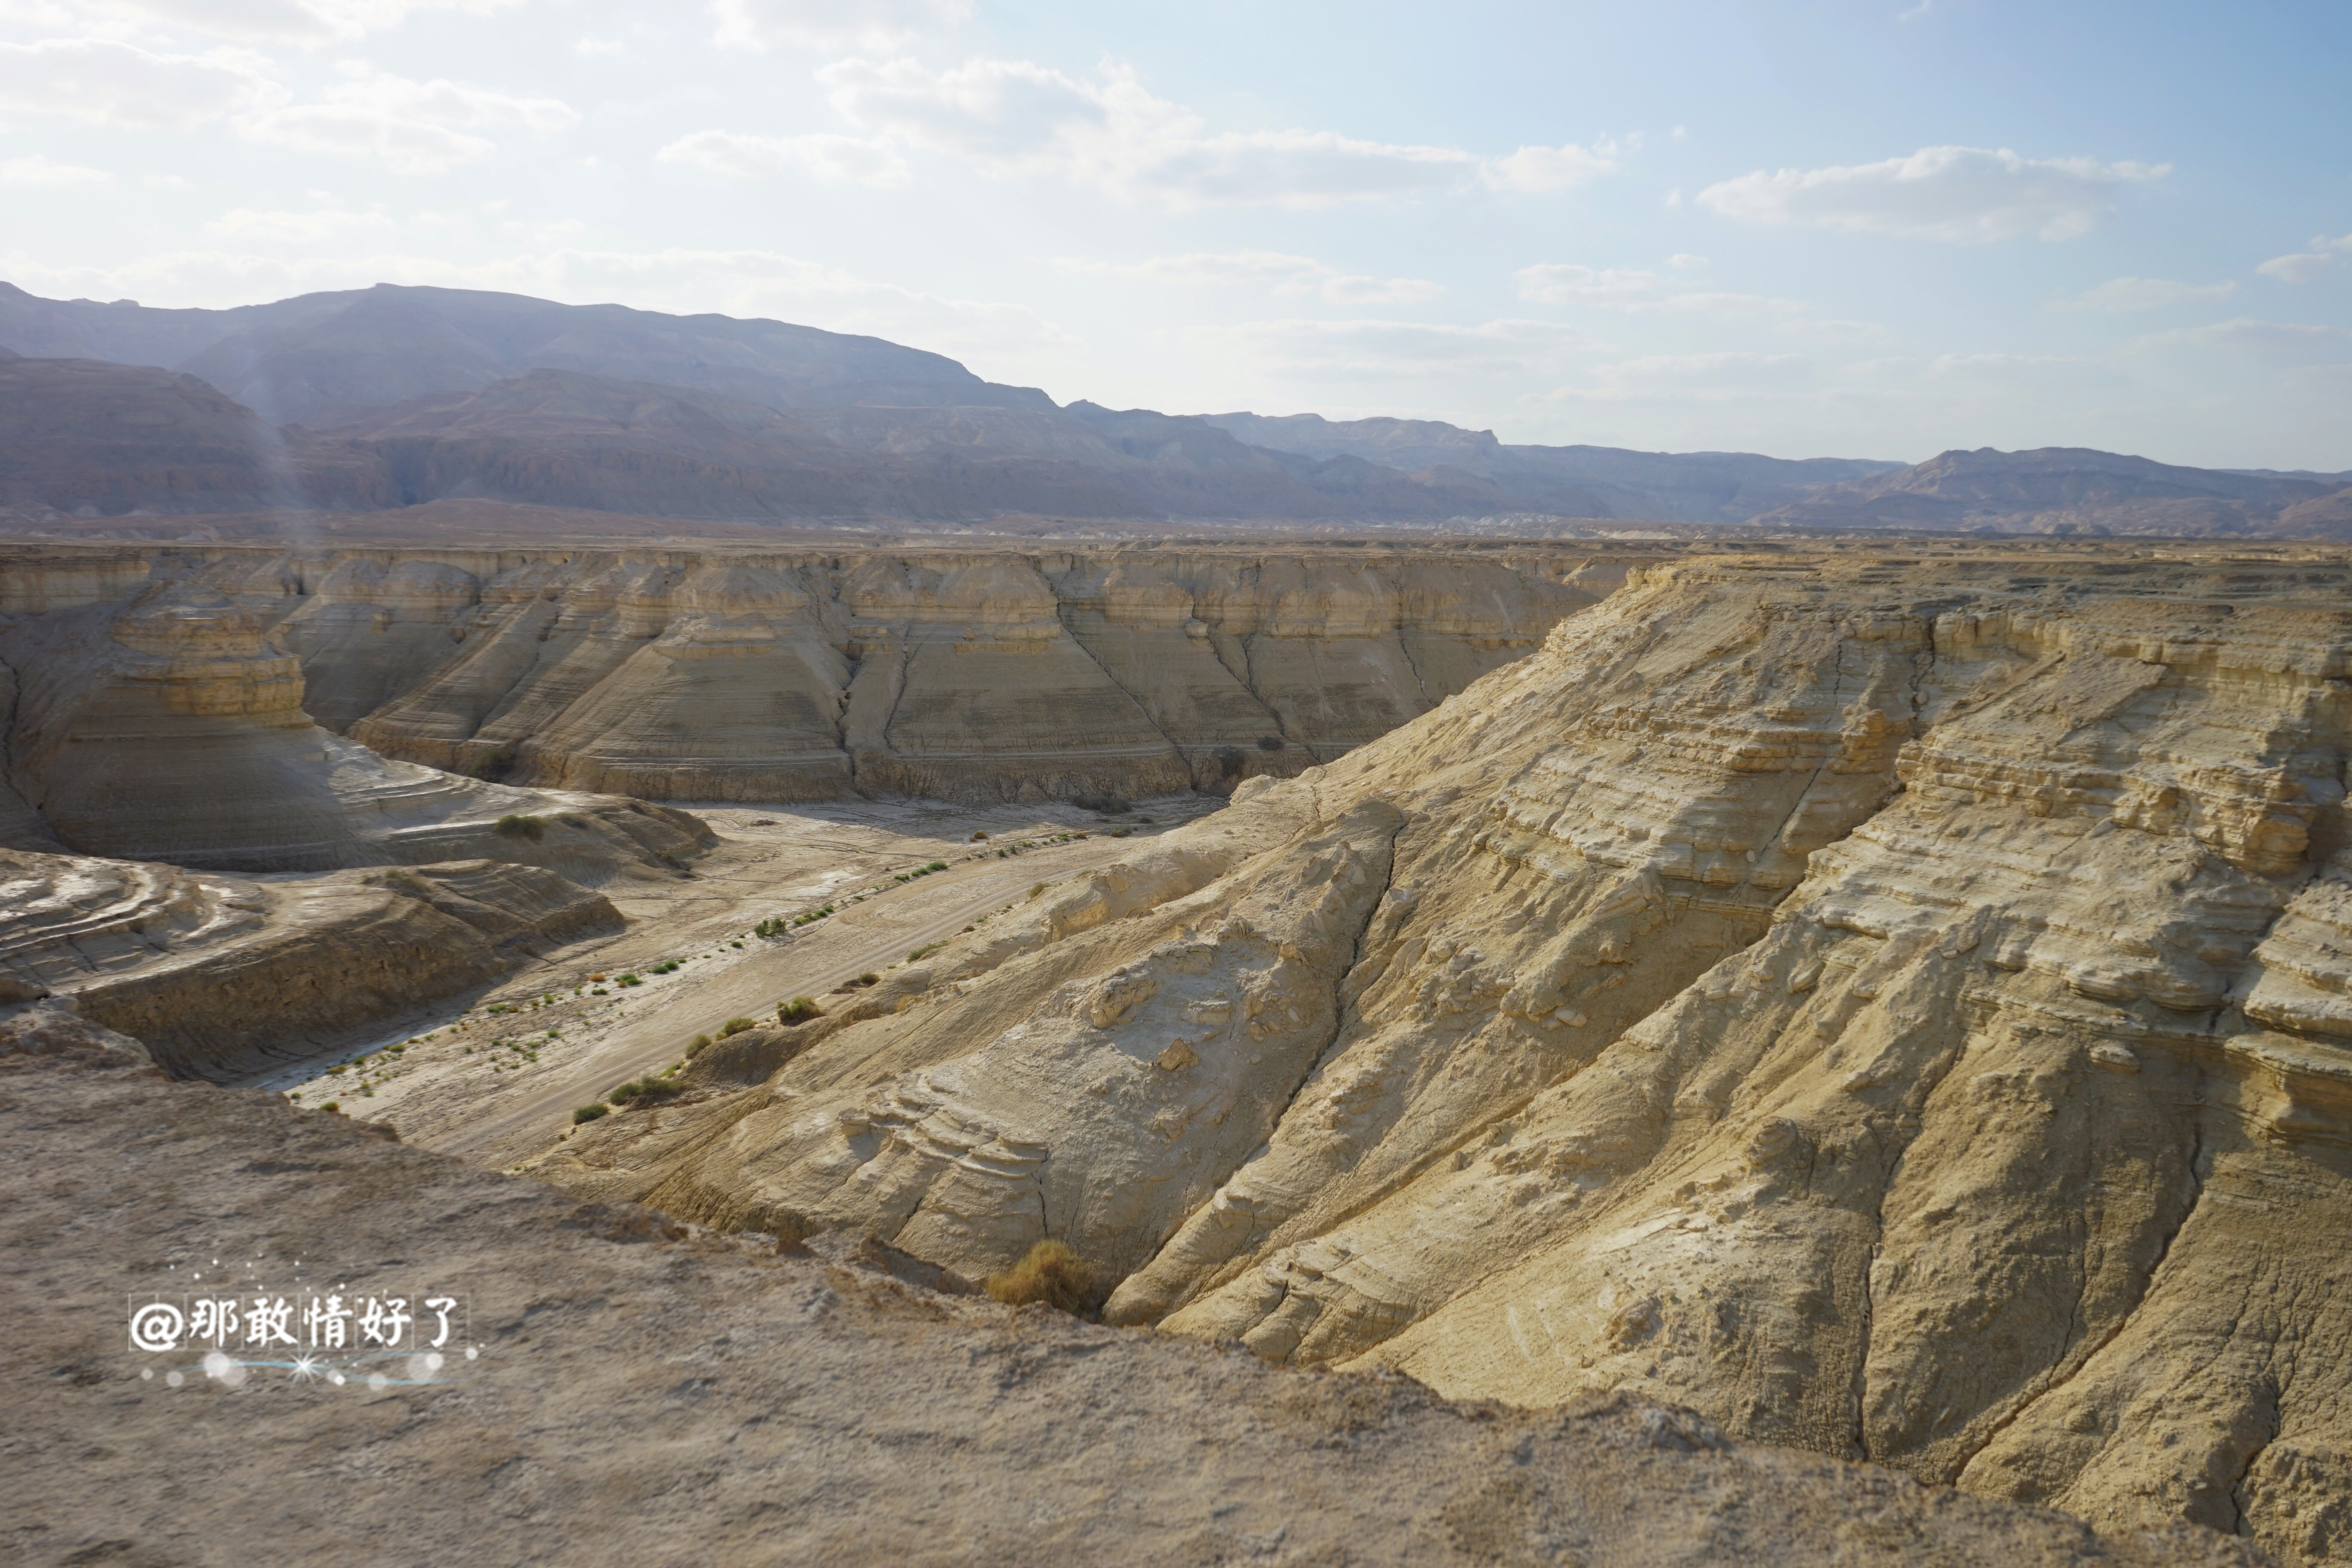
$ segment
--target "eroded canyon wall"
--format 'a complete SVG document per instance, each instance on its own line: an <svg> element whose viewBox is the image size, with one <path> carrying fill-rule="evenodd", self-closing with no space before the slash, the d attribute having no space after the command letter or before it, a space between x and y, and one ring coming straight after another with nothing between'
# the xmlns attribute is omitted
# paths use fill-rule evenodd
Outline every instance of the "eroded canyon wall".
<svg viewBox="0 0 2352 1568"><path fill-rule="evenodd" d="M75 847L168 858L191 831L167 821L187 793L152 800L155 832L134 842L93 841L81 816L136 815L120 792L145 788L106 736L173 737L221 752L223 788L281 805L278 832L326 844L336 812L317 768L287 769L281 752L335 761L312 722L388 757L511 784L667 799L819 800L862 793L989 801L1225 791L1252 775L1292 773L1374 739L1532 648L1559 619L1595 602L1622 576L1625 556L1466 549L1127 550L1032 553L999 549L851 552L272 550L20 551L0 561L0 652L23 685L7 763L17 813L32 801Z"/></svg>
<svg viewBox="0 0 2352 1568"><path fill-rule="evenodd" d="M1696 1406L1747 1435L1891 1463L1978 1491L2058 1505L2111 1527L2183 1519L2246 1535L2291 1563L2352 1562L2352 873L2344 797L2352 732L2352 571L2330 557L2234 561L2189 552L1690 563L1656 568L1434 712L1295 780L1246 782L1228 809L958 941L883 985L854 1016L774 1032L758 1083L707 1073L695 1095L588 1127L538 1168L576 1189L779 1231L864 1228L969 1275L1003 1268L1042 1236L1068 1241L1114 1279L1110 1320L1245 1343L1276 1362L1397 1366L1447 1394L1544 1405L1612 1388Z"/></svg>
<svg viewBox="0 0 2352 1568"><path fill-rule="evenodd" d="M345 871L261 880L188 872L173 866L0 849L0 1005L58 998L86 1019L133 1035L172 1077L229 1079L301 1060L322 1047L375 1032L425 1004L504 977L520 959L592 931L619 927L622 917L606 899L544 868L480 859L376 871Z"/></svg>

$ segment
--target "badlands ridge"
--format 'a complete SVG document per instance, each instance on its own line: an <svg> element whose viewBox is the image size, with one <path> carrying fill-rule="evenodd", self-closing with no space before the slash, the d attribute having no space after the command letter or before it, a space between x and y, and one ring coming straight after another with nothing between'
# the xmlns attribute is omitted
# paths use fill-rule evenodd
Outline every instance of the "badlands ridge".
<svg viewBox="0 0 2352 1568"><path fill-rule="evenodd" d="M1538 1409L1685 1406L1736 1437L1889 1466L1988 1500L2061 1508L2115 1535L2202 1525L2294 1564L2352 1560L2352 1323L2338 1240L2352 1215L2352 907L2344 793L2352 728L2352 571L2316 548L1938 546L1658 557L1342 552L1347 561L1138 552L803 558L48 549L6 566L11 888L0 961L34 1018L69 1000L184 1078L270 1071L403 1002L581 993L594 952L655 947L636 911L695 893L772 821L730 804L928 795L931 811L1062 814L1027 833L1039 879L975 840L927 883L882 872L859 920L970 888L975 912L822 998L821 1016L785 1025L772 1005L844 933L767 938L713 923L660 944L698 963L770 964L762 1019L691 1057L675 1086L577 1127L545 1114L527 1171L595 1205L645 1205L720 1235L826 1247L869 1237L900 1271L954 1291L1057 1239L1094 1268L1105 1323L1307 1368L1408 1376L1444 1398ZM1530 1515L1470 1558L1641 1561L1645 1546L1580 1546ZM1137 816L1100 795L1177 793L1223 809ZM239 1038L210 995L244 975L261 1028ZM671 993L668 1055L699 1022L688 973ZM520 1070L478 1090L484 1119L530 1090ZM306 942L327 997L292 1000ZM212 965L160 1007L136 989Z"/></svg>

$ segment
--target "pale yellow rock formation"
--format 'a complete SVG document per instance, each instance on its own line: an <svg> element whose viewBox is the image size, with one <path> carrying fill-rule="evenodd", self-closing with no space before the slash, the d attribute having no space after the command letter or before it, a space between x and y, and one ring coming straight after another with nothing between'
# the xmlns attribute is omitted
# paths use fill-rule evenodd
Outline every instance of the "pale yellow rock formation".
<svg viewBox="0 0 2352 1568"><path fill-rule="evenodd" d="M522 957L621 922L609 901L543 868L481 860L260 881L160 865L0 850L0 1004L50 996L68 1001L83 1016L141 1039L173 1076L229 1079L298 1060L441 998L503 976Z"/></svg>
<svg viewBox="0 0 2352 1568"><path fill-rule="evenodd" d="M797 1047L756 1088L711 1080L697 1100L608 1118L541 1163L551 1180L760 1228L866 1228L967 1274L1003 1267L1041 1234L1068 1241L1118 1280L1107 1317L1248 1345L1276 1362L1399 1367L1446 1394L1547 1405L1612 1389L1692 1405L1747 1436L1883 1461L1973 1490L2055 1504L2112 1529L2184 1520L2237 1532L2296 1563L2352 1560L2352 1323L2340 1238L2352 1203L2352 876L2343 795L2352 733L2352 577L2341 561L2025 556L1961 550L1926 559L1725 561L1656 568L1433 713L1295 781L1250 780L1229 810L1168 837L1151 853L1203 862L1118 919L1066 935L1034 913L1013 941L975 931Z"/></svg>
<svg viewBox="0 0 2352 1568"><path fill-rule="evenodd" d="M1029 552L988 548L852 552L276 550L24 551L0 555L0 656L30 676L105 639L111 674L79 735L141 724L163 692L198 690L212 710L174 721L208 747L233 708L240 739L215 766L253 783L309 745L308 720L396 759L519 784L671 799L783 801L904 794L983 802L1224 791L1251 775L1286 775L1363 744L1533 647L1560 618L1596 601L1623 558L1548 551L1208 547ZM291 843L331 845L333 802L293 801L277 827ZM102 748L73 776L77 799L123 775ZM34 757L47 741L28 735L16 750Z"/></svg>
<svg viewBox="0 0 2352 1568"><path fill-rule="evenodd" d="M0 618L0 656L8 683L0 842L225 869L277 870L440 860L474 854L549 866L579 881L598 882L619 868L670 866L709 842L708 831L686 814L638 803L499 786L383 758L313 723L304 709L306 681L299 661L272 642L261 616L233 595L205 583L142 583L122 604L113 573L92 572L17 583L13 600L26 608ZM539 819L530 834L497 833L498 819L513 815Z"/></svg>

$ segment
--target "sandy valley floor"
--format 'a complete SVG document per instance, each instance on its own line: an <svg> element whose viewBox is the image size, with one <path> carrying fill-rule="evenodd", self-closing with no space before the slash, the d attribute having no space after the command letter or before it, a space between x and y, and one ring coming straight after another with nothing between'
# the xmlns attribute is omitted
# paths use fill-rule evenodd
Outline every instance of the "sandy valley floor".
<svg viewBox="0 0 2352 1568"><path fill-rule="evenodd" d="M689 806L720 835L720 845L673 887L643 880L604 889L630 921L625 931L570 944L487 990L404 1019L400 1032L255 1081L313 1107L331 1101L349 1115L396 1127L404 1141L500 1168L547 1147L568 1131L572 1109L632 1079L681 1060L688 1041L738 1016L771 1016L783 998L823 995L855 977L908 963L912 952L1027 899L1033 888L1115 858L1142 837L1204 814L1223 802L1175 797L1109 819L1067 805L974 809L931 804L834 804L820 807ZM752 934L757 924L830 907L836 912L767 938ZM948 869L902 882L895 879L943 861Z"/></svg>

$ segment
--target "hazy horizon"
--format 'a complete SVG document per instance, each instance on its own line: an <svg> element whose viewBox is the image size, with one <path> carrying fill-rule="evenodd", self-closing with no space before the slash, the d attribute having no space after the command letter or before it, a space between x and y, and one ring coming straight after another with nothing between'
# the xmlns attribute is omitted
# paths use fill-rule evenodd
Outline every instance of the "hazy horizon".
<svg viewBox="0 0 2352 1568"><path fill-rule="evenodd" d="M649 19L604 0L0 0L0 276L35 293L215 308L386 280L791 321L947 353L985 377L1120 407L1441 419L1513 441L1919 460L1948 448L2087 447L2212 468L2352 469L2352 127L2335 83L2352 54L2352 17L2317 5L2039 9L1965 0L1811 6L1767 19L1740 5L1370 7L1087 9L919 0L870 5L727 0Z"/></svg>

